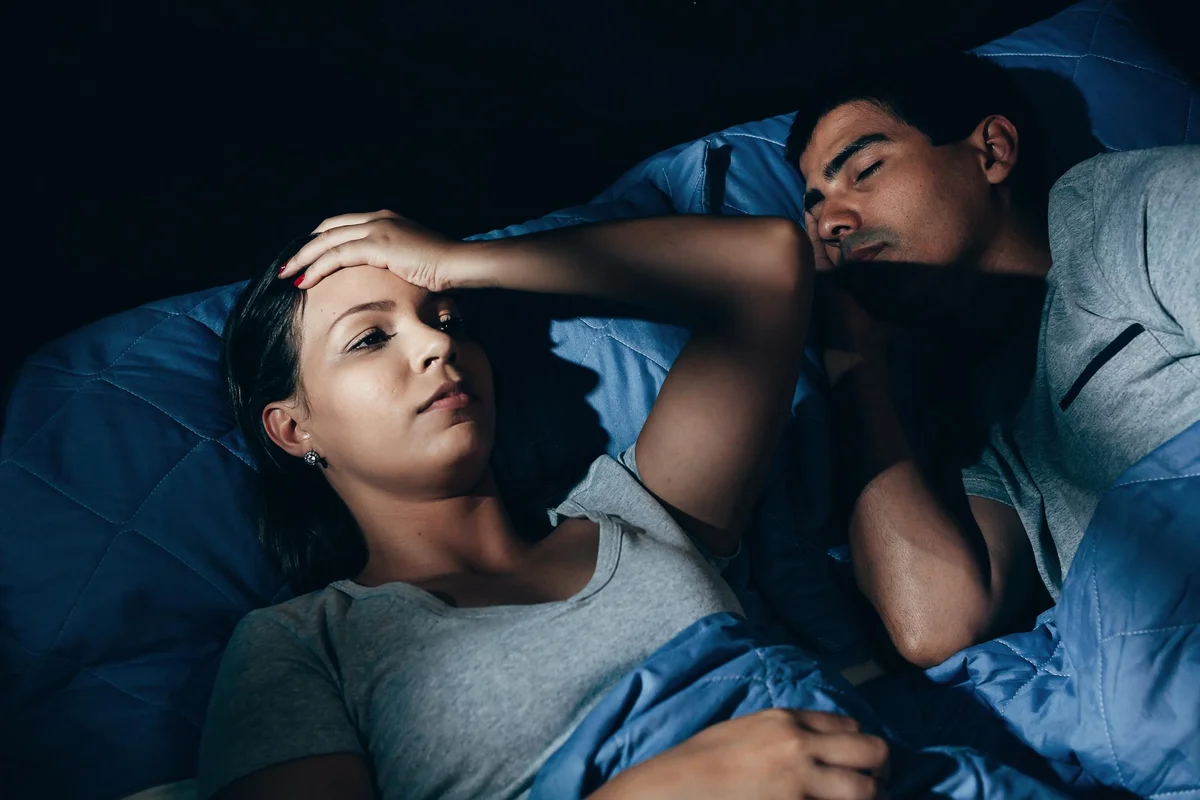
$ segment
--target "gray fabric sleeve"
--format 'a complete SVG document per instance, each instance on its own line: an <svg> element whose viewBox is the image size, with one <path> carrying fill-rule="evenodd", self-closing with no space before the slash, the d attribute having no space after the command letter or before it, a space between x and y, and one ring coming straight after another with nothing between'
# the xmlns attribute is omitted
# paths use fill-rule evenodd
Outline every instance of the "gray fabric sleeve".
<svg viewBox="0 0 1200 800"><path fill-rule="evenodd" d="M364 753L357 731L349 717L339 689L324 661L281 623L260 610L247 616L238 626L222 660L202 734L198 766L199 797L204 800L232 782L264 768L307 757L340 753Z"/></svg>
<svg viewBox="0 0 1200 800"><path fill-rule="evenodd" d="M989 464L985 453L985 457L975 464L962 470L962 483L966 495L984 498L998 502L1011 507L1015 507L1014 502L995 468Z"/></svg>
<svg viewBox="0 0 1200 800"><path fill-rule="evenodd" d="M690 541L705 560L719 572L723 572L742 552L742 542L740 538L737 549L732 555L725 557L715 555L701 542L694 537L689 536ZM642 483L641 477L637 467L635 452L636 443L620 453L617 460L620 464L628 470L638 482Z"/></svg>
<svg viewBox="0 0 1200 800"><path fill-rule="evenodd" d="M1076 175L1064 175L1062 193L1083 201L1091 212L1092 248L1097 267L1121 308L1126 309L1130 318L1166 332L1181 334L1193 348L1200 347L1200 146L1179 146L1101 156L1080 166Z"/></svg>

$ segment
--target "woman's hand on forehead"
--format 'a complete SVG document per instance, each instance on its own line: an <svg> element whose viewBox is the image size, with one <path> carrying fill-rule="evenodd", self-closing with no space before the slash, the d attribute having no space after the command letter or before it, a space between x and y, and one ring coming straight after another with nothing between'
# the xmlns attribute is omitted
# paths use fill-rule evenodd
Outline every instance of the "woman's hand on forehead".
<svg viewBox="0 0 1200 800"><path fill-rule="evenodd" d="M310 289L330 274L347 267L370 266L388 270L409 283L433 292L441 292L450 288L440 264L455 242L391 211L383 210L377 212L340 215L326 219L313 231L314 237L283 265L278 274L279 279L292 279L299 289Z"/></svg>

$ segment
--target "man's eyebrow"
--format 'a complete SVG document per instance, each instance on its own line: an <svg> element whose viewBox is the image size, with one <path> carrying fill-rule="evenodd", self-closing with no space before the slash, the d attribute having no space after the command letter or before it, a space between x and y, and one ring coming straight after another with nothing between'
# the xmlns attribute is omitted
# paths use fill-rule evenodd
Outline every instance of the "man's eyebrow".
<svg viewBox="0 0 1200 800"><path fill-rule="evenodd" d="M355 305L342 313L334 320L329 329L330 332L344 319L355 314L370 311L384 312L394 310L396 303L392 300L376 300Z"/></svg>
<svg viewBox="0 0 1200 800"><path fill-rule="evenodd" d="M826 181L831 181L836 177L848 160L861 151L871 145L878 143L891 141L890 137L882 133L871 133L859 137L844 147L825 167L822 174Z"/></svg>

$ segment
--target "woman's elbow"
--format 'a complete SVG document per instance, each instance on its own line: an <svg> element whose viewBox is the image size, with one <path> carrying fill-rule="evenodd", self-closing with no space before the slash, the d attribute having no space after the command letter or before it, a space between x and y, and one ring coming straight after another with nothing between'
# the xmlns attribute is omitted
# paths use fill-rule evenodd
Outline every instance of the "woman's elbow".
<svg viewBox="0 0 1200 800"><path fill-rule="evenodd" d="M771 223L770 237L775 255L774 263L782 282L791 290L811 290L814 262L811 243L803 229L799 224L789 219L781 218L772 218Z"/></svg>
<svg viewBox="0 0 1200 800"><path fill-rule="evenodd" d="M801 227L793 221L782 218L764 218L758 250L761 280L757 284L761 297L806 317L813 291L814 261L810 242Z"/></svg>

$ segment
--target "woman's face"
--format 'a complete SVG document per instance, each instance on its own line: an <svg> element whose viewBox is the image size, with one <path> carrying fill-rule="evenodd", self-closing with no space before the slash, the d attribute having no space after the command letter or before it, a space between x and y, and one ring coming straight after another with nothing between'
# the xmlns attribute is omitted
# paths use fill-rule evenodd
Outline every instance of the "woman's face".
<svg viewBox="0 0 1200 800"><path fill-rule="evenodd" d="M419 499L433 499L471 490L485 474L494 434L494 400L491 368L482 347L466 337L462 318L452 299L415 287L383 269L360 267L340 270L311 288L297 324L300 335L300 377L308 411L293 404L297 450L315 449L327 461L334 484L350 479Z"/></svg>

